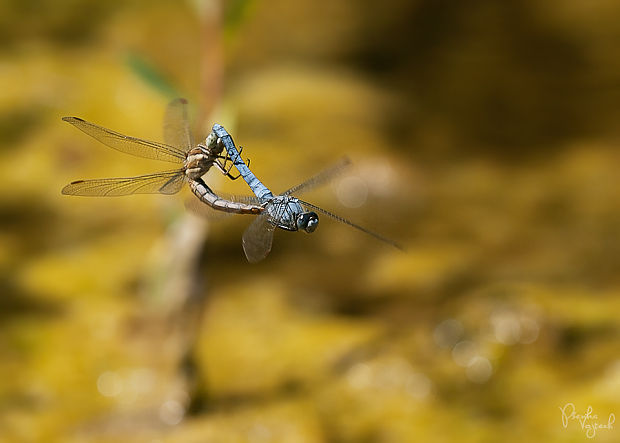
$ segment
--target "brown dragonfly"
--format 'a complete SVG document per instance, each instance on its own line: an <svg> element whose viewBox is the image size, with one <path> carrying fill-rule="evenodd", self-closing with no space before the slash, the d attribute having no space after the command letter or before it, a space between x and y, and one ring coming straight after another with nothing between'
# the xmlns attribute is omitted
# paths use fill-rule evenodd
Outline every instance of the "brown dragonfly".
<svg viewBox="0 0 620 443"><path fill-rule="evenodd" d="M81 196L121 196L133 194L146 193L174 194L180 191L184 183L188 183L193 193L202 201L217 210L234 213L251 214L259 214L263 209L262 205L247 203L241 198L237 200L221 198L204 183L202 177L213 165L223 174L233 180L239 177L231 175L230 171L233 165L228 156L222 154L224 147L221 139L212 131L202 143L194 144L189 127L187 115L187 100L179 98L172 101L167 108L164 121L164 143L145 140L125 135L75 117L66 117L62 119L104 144L119 151L139 157L169 162L179 165L176 169L132 177L94 179L73 181L62 189L62 194Z"/></svg>

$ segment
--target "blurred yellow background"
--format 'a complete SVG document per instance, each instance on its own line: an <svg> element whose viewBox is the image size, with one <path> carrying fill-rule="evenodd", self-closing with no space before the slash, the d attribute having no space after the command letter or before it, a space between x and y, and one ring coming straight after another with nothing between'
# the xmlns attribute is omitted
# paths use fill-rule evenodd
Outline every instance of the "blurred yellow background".
<svg viewBox="0 0 620 443"><path fill-rule="evenodd" d="M467 2L412 0L315 2L278 0L172 1L3 0L0 9L0 441L17 442L233 442L586 441L586 430L573 418L564 427L560 408L572 402L578 415L591 408L598 417L587 422L607 425L609 414L620 414L620 155L617 148L620 131L620 3L609 0L474 0ZM403 243L404 253L324 217L314 235L276 232L272 253L257 266L246 263L240 240L250 215L208 221L188 214L183 205L190 193L88 199L59 194L71 180L138 175L166 169L169 165L118 154L59 120L72 114L128 135L161 141L165 105L177 95L189 99L198 140L205 137L214 121L224 125L251 160L251 169L275 192L280 192L348 155L355 165L333 184L301 197ZM211 171L204 180L217 191L248 194L247 187ZM620 441L618 429L598 429L594 438L602 442Z"/></svg>

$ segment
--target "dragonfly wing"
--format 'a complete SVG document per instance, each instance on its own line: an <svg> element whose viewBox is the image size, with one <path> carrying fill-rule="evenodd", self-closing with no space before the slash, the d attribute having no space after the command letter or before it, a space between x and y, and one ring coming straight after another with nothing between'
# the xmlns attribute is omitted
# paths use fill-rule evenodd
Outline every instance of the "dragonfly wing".
<svg viewBox="0 0 620 443"><path fill-rule="evenodd" d="M188 117L188 103L186 99L182 98L177 98L171 102L167 107L164 119L164 141L168 144L181 149L182 151L187 152L195 146L192 139Z"/></svg>
<svg viewBox="0 0 620 443"><path fill-rule="evenodd" d="M314 205L298 199L299 203L308 208L312 209L325 215L335 220L354 228L371 236L381 241L391 245L397 248L397 249L404 250L402 246L392 240L385 237L366 228L356 224L346 219Z"/></svg>
<svg viewBox="0 0 620 443"><path fill-rule="evenodd" d="M327 183L342 172L342 171L352 163L348 157L345 157L330 167L323 170L307 180L289 189L280 195L291 195L291 194L309 190Z"/></svg>
<svg viewBox="0 0 620 443"><path fill-rule="evenodd" d="M254 263L262 260L268 255L271 250L275 226L271 224L266 213L263 213L252 222L245 231L242 238L243 249L249 262Z"/></svg>
<svg viewBox="0 0 620 443"><path fill-rule="evenodd" d="M140 157L177 163L183 163L186 157L186 153L178 148L162 143L149 141L127 136L112 130L104 128L76 117L63 117L62 120L68 122L87 134L104 144L119 151Z"/></svg>
<svg viewBox="0 0 620 443"><path fill-rule="evenodd" d="M173 194L178 192L181 188L185 180L184 171L181 169L177 170L164 172L140 176L123 178L113 178L75 181L66 186L62 190L62 194L68 195L89 196L119 196L142 193L152 193Z"/></svg>

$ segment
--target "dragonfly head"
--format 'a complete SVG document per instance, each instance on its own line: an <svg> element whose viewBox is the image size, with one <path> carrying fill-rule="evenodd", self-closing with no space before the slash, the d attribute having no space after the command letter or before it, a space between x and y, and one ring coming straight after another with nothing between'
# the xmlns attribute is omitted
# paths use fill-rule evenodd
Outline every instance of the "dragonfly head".
<svg viewBox="0 0 620 443"><path fill-rule="evenodd" d="M299 230L303 230L308 233L314 232L318 225L319 221L318 215L315 212L312 211L300 213L297 217L296 223Z"/></svg>
<svg viewBox="0 0 620 443"><path fill-rule="evenodd" d="M219 140L215 132L211 131L211 132L207 137L205 141L205 145L207 146L207 150L210 152L216 153L219 149L220 153L222 148L225 147L220 144L220 146L218 146L218 142Z"/></svg>
<svg viewBox="0 0 620 443"><path fill-rule="evenodd" d="M212 149L214 148L217 142L218 137L217 136L214 132L211 132L207 137L205 141L207 148Z"/></svg>

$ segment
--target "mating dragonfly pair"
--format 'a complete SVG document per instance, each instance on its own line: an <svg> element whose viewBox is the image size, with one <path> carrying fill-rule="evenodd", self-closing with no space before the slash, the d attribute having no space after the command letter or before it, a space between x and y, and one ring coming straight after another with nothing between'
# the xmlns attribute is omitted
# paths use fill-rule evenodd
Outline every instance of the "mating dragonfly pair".
<svg viewBox="0 0 620 443"><path fill-rule="evenodd" d="M317 228L319 220L316 211L399 248L393 241L312 204L294 197L293 193L305 191L329 181L350 163L347 159L278 195L274 195L252 172L242 158L231 137L223 127L216 123L204 143L193 144L187 116L187 100L177 99L168 105L164 122L164 143L154 142L124 135L75 117L63 117L64 120L104 144L119 151L141 157L174 163L179 166L175 169L157 173L125 178L112 178L74 181L63 188L62 193L66 195L93 196L119 196L140 193L152 193L173 194L179 192L186 181L192 192L203 202L215 210L240 214L253 214L258 216L245 231L242 239L245 254L249 262L259 262L270 253L275 227L292 232L300 230L310 233ZM243 178L255 195L222 198L207 186L202 177L213 166L230 179ZM234 165L240 175L232 176L231 170Z"/></svg>

